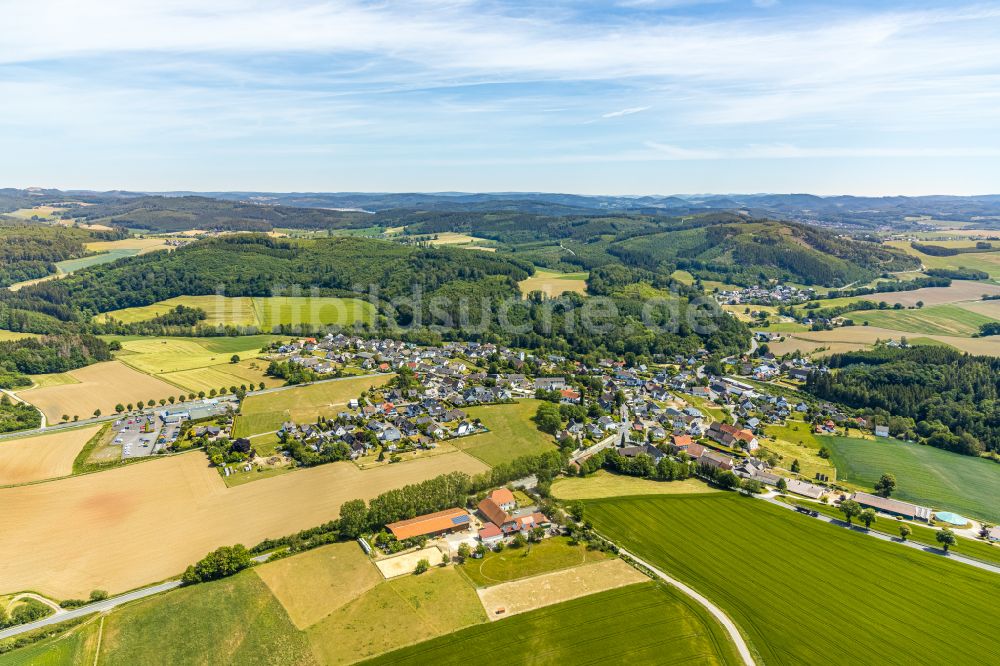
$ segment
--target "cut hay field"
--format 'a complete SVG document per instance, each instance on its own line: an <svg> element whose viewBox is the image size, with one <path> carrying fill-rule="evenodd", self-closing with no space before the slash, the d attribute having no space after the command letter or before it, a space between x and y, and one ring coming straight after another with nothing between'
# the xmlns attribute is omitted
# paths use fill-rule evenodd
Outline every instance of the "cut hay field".
<svg viewBox="0 0 1000 666"><path fill-rule="evenodd" d="M250 336L252 337L219 338L146 338L126 339L121 342L123 349L117 356L119 360L140 371L149 374L166 374L187 370L192 370L225 364L229 363L233 354L239 355L243 359L251 359L259 356L261 347L269 341L275 339L271 336Z"/></svg>
<svg viewBox="0 0 1000 666"><path fill-rule="evenodd" d="M59 431L54 433L16 439L0 439L0 486L17 484L65 476L72 473L74 460L85 444L100 429L98 425L83 428Z"/></svg>
<svg viewBox="0 0 1000 666"><path fill-rule="evenodd" d="M983 295L1000 295L1000 285L966 280L955 280L949 287L928 287L915 290L885 293L877 293L863 296L828 299L813 301L820 308L836 307L859 301L887 302L890 306L898 303L906 307L913 307L920 301L926 306L944 305L965 302L981 301ZM850 313L844 316L852 317ZM797 309L802 310L801 306Z"/></svg>
<svg viewBox="0 0 1000 666"><path fill-rule="evenodd" d="M648 577L620 559L615 558L572 567L519 580L503 583L478 590L478 594L488 617L493 621L501 620L514 615L612 589L648 581Z"/></svg>
<svg viewBox="0 0 1000 666"><path fill-rule="evenodd" d="M968 517L1000 523L1000 465L985 459L962 455L927 446L908 443L897 440L880 438L873 440L839 437L827 437L822 441L827 442L832 454L831 460L836 465L842 480L871 488L883 473L890 472L896 476L898 487L892 496L938 508L949 508Z"/></svg>
<svg viewBox="0 0 1000 666"><path fill-rule="evenodd" d="M570 545L568 537L554 537L523 548L507 548L500 552L487 552L482 559L469 558L457 568L464 574L478 587L486 587L594 562L606 560L608 555L597 550L590 550L583 544Z"/></svg>
<svg viewBox="0 0 1000 666"><path fill-rule="evenodd" d="M382 583L360 597L333 612L325 619L309 628L306 632L318 662L328 664L350 663L486 622L485 612L473 588L453 567L443 568L433 567L424 574L399 577ZM467 653L463 662L469 662Z"/></svg>
<svg viewBox="0 0 1000 666"><path fill-rule="evenodd" d="M372 322L374 315L374 307L366 301L350 298L316 297L231 297L212 295L175 297L146 306L128 308L103 313L97 317L97 321L106 321L109 317L125 323L144 321L166 313L179 305L205 310L207 317L203 324L212 325L254 326L263 331L271 331L278 325L349 325L358 322Z"/></svg>
<svg viewBox="0 0 1000 666"><path fill-rule="evenodd" d="M387 654L367 664L468 664L470 655L488 655L503 645L504 662L515 664L706 664L740 664L740 660L721 627L697 604L665 585L649 582L619 588L587 596L464 630Z"/></svg>
<svg viewBox="0 0 1000 666"><path fill-rule="evenodd" d="M600 500L586 503L585 514L598 531L687 584L721 607L740 628L764 664L854 664L897 663L902 659L912 664L991 663L1000 649L1000 616L994 610L997 575L817 521L762 501L730 493L706 495ZM749 563L766 571L764 575L735 576L734 563Z"/></svg>
<svg viewBox="0 0 1000 666"><path fill-rule="evenodd" d="M978 332L981 324L997 321L995 317L968 310L958 305L938 305L919 309L887 310L869 310L853 312L850 316L858 325L867 322L871 326L898 331L923 335L968 336Z"/></svg>
<svg viewBox="0 0 1000 666"><path fill-rule="evenodd" d="M587 272L569 273L561 273L537 269L534 275L518 283L522 294L526 295L533 291L542 291L546 296L555 297L567 292L573 292L586 295L586 280L588 276Z"/></svg>
<svg viewBox="0 0 1000 666"><path fill-rule="evenodd" d="M472 407L465 410L470 419L480 418L490 432L457 439L452 442L459 449L493 466L527 455L537 455L556 448L554 438L550 435L539 430L531 419L535 414L541 401L533 399L526 399L515 403Z"/></svg>
<svg viewBox="0 0 1000 666"><path fill-rule="evenodd" d="M384 491L453 471L475 474L487 469L482 463L459 452L362 471L347 461L309 468L228 489L215 469L209 467L203 454L196 452L39 484L0 489L0 533L6 536L0 540L0 591L34 590L57 599L86 597L93 588L105 589L114 594L173 576L217 546L236 543L255 544L264 538L285 535L335 519L342 503L349 499L374 497Z"/></svg>
<svg viewBox="0 0 1000 666"><path fill-rule="evenodd" d="M190 392L197 393L201 391L209 392L213 389L217 390L223 387L259 385L262 381L265 385L269 382L273 384L281 381L264 374L269 362L261 360L243 360L236 364L227 363L189 370L166 373L157 376L167 381Z"/></svg>
<svg viewBox="0 0 1000 666"><path fill-rule="evenodd" d="M137 250L139 255L162 249L168 249L171 247L166 244L167 239L163 237L132 237L114 241L102 241L87 243L86 249L96 252L107 252L117 250Z"/></svg>
<svg viewBox="0 0 1000 666"><path fill-rule="evenodd" d="M10 331L11 330L0 329L0 342L18 340L33 337L37 337L36 334Z"/></svg>
<svg viewBox="0 0 1000 666"><path fill-rule="evenodd" d="M355 541L329 545L256 567L255 571L282 605L297 628L304 629L320 621L334 611L361 596L383 581L372 562Z"/></svg>
<svg viewBox="0 0 1000 666"><path fill-rule="evenodd" d="M290 387L262 394L248 396L243 402L234 426L234 436L242 437L275 431L286 421L291 420L299 423L312 422L319 416L333 416L344 408L348 401L359 397L362 392L370 388L384 385L391 379L391 375L367 375L348 378L328 380L306 385Z"/></svg>
<svg viewBox="0 0 1000 666"><path fill-rule="evenodd" d="M905 335L911 343L930 344L944 344L972 354L987 355L1000 355L1000 339L988 337L984 338L972 338L947 335L928 335L916 336L911 333L872 326L840 327L830 331L814 331L787 334L782 341L769 343L770 351L777 355L799 351L804 354L828 354L871 347L878 340L898 340ZM827 348L826 352L817 352L821 348Z"/></svg>
<svg viewBox="0 0 1000 666"><path fill-rule="evenodd" d="M600 470L586 477L567 477L556 480L552 485L551 492L556 499L570 501L625 496L667 494L687 494L703 492L720 492L704 482L696 479L688 479L680 481L664 482L614 474L605 470Z"/></svg>
<svg viewBox="0 0 1000 666"><path fill-rule="evenodd" d="M113 414L116 404L135 403L140 400L158 400L178 393L177 387L129 367L119 361L107 361L67 372L70 382L40 388L33 388L17 392L18 396L37 407L43 412L50 423L56 423L64 415L90 418L96 408L104 414Z"/></svg>
<svg viewBox="0 0 1000 666"><path fill-rule="evenodd" d="M996 280L1000 275L1000 252L964 253L951 256L936 256L928 255L913 249L908 241L889 241L886 245L900 249L918 258L926 268L966 268L984 271L990 275L991 279Z"/></svg>

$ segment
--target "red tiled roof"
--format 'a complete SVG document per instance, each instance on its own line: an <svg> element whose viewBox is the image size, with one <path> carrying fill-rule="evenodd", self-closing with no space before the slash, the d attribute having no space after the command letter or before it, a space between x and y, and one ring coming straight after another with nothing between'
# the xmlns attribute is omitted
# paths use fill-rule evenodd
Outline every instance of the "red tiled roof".
<svg viewBox="0 0 1000 666"><path fill-rule="evenodd" d="M478 534L481 540L482 539L494 538L503 534L501 529L492 523L486 523L484 527L480 529Z"/></svg>
<svg viewBox="0 0 1000 666"><path fill-rule="evenodd" d="M486 498L478 504L479 511L491 521L501 527L504 523L509 522L510 518L507 513L500 508L492 499Z"/></svg>
<svg viewBox="0 0 1000 666"><path fill-rule="evenodd" d="M505 488L501 488L495 490L490 493L489 498L490 499L499 506L508 503L515 503L515 498L512 492Z"/></svg>
<svg viewBox="0 0 1000 666"><path fill-rule="evenodd" d="M452 529L468 527L469 523L469 515L466 510L459 508L453 508L389 524L385 526L398 540L402 540Z"/></svg>

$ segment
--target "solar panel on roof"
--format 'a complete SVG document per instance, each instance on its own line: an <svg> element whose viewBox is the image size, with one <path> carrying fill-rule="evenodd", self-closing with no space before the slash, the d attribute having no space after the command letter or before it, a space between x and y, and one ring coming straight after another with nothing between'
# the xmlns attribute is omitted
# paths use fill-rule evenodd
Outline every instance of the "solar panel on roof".
<svg viewBox="0 0 1000 666"><path fill-rule="evenodd" d="M461 516L457 516L452 518L451 520L453 524L461 524L469 522L469 515L463 515Z"/></svg>

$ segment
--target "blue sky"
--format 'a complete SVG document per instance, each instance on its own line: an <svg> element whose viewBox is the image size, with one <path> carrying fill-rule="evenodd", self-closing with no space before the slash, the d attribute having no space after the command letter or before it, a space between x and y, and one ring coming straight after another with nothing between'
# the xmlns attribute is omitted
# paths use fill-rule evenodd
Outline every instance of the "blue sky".
<svg viewBox="0 0 1000 666"><path fill-rule="evenodd" d="M393 191L552 191L617 194L724 192L793 192L873 194L996 193L1000 185L1000 2L793 2L789 0L630 0L586 2L479 2L471 0L380 2L297 0L0 0L5 27L0 45L0 186L152 190Z"/></svg>

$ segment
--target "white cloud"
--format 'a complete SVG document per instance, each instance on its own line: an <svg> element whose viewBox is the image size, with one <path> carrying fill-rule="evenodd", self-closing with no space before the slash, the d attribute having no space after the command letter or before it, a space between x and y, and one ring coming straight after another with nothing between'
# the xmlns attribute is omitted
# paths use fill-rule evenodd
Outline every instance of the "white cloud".
<svg viewBox="0 0 1000 666"><path fill-rule="evenodd" d="M620 117L640 113L650 109L652 106L639 106L637 107L631 107L603 114L601 117L607 119Z"/></svg>

